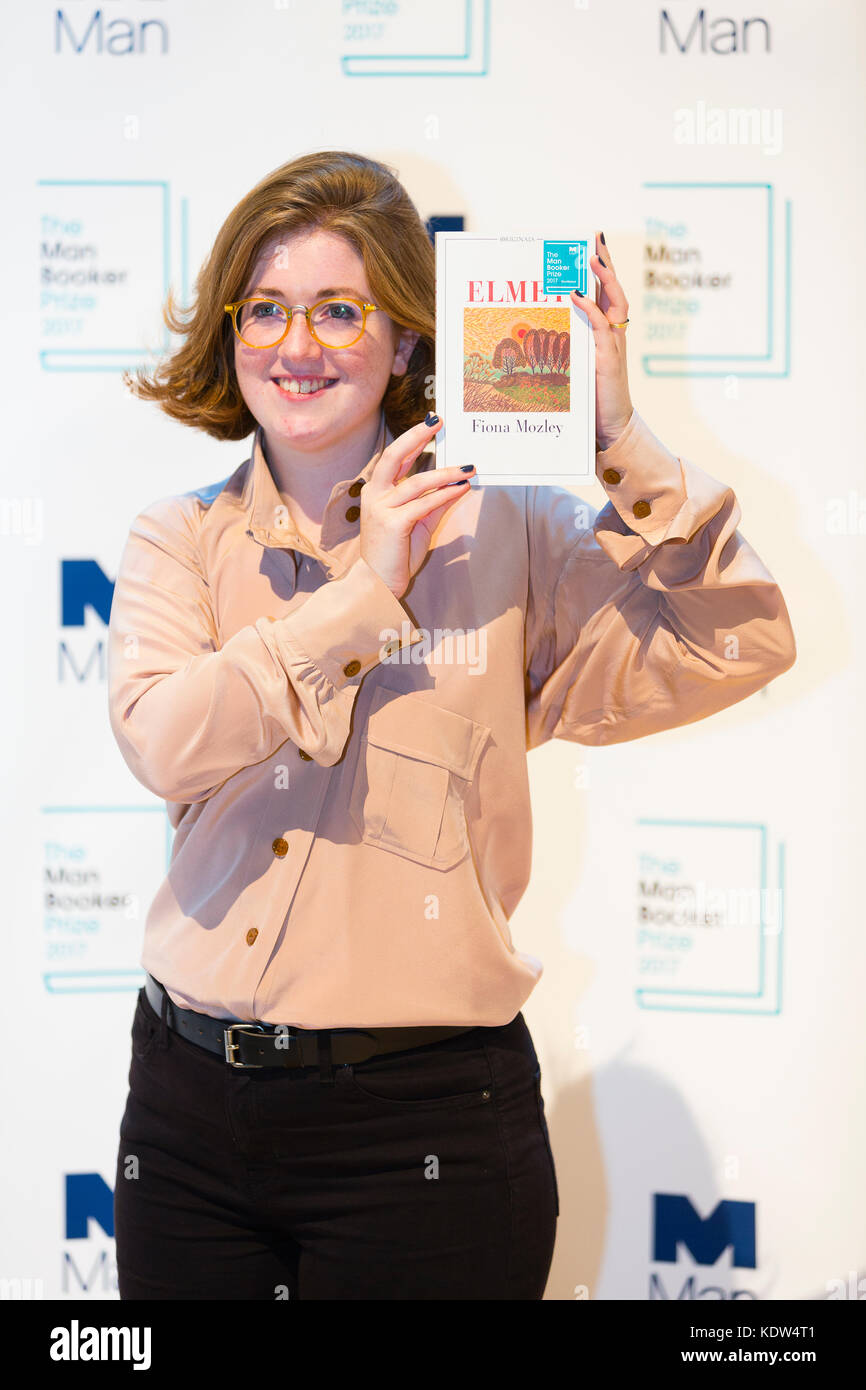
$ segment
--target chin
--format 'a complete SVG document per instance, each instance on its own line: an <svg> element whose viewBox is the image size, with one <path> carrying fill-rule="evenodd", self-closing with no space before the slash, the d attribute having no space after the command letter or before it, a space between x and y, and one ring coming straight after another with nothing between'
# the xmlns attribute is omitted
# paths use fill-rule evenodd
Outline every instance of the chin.
<svg viewBox="0 0 866 1390"><path fill-rule="evenodd" d="M320 417L316 420L299 418L295 419L278 416L265 426L266 431L272 432L273 436L302 445L304 441L326 445L343 435L352 433L352 422L340 417ZM302 414L304 407L299 407L298 416Z"/></svg>

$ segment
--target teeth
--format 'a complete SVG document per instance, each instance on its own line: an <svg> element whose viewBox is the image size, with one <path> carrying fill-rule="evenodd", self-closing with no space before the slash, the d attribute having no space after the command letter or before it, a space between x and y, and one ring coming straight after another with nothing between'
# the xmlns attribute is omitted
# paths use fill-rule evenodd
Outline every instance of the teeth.
<svg viewBox="0 0 866 1390"><path fill-rule="evenodd" d="M292 394L306 394L325 387L331 379L325 378L299 381L296 379L278 379L277 384L284 392Z"/></svg>

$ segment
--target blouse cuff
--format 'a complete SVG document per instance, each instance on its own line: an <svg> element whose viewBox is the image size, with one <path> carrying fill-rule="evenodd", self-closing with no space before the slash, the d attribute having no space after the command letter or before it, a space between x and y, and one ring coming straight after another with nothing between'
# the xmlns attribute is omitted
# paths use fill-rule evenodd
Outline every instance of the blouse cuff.
<svg viewBox="0 0 866 1390"><path fill-rule="evenodd" d="M596 452L596 473L610 501L595 518L594 529L599 543L621 569L633 569L643 562L655 547L666 541L687 541L720 509L730 489L692 464L674 455L655 435L635 409L625 429L608 449Z"/></svg>
<svg viewBox="0 0 866 1390"><path fill-rule="evenodd" d="M263 636L269 635L302 651L325 675L336 689L358 685L369 671L404 644L421 640L423 636L410 621L406 610L380 576L359 556L344 575L321 586L294 612L278 620L259 619L256 625Z"/></svg>
<svg viewBox="0 0 866 1390"><path fill-rule="evenodd" d="M686 500L686 491L679 459L666 448L650 429L634 408L630 419L624 430L609 448L596 453L596 474L613 506L632 531L651 544L657 544L669 534L669 529Z"/></svg>

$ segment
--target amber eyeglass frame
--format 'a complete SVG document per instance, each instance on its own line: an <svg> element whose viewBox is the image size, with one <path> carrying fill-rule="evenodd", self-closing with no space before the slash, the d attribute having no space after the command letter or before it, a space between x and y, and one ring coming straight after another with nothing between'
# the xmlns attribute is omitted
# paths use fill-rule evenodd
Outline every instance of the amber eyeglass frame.
<svg viewBox="0 0 866 1390"><path fill-rule="evenodd" d="M318 344L330 350L340 350L353 345L364 335L368 312L380 309L374 304L358 300L350 296L331 296L308 307L303 304L287 306L265 296L250 296L238 301L224 305L225 311L229 316L235 336L246 346L258 350L269 350L281 344L289 332L293 322L295 311L302 310L305 316L309 333ZM271 303L286 311L288 315L288 322L282 335L272 343L266 345L249 343L240 333L237 323L237 311L245 304L250 302ZM363 315L360 331L356 337L349 342L336 345L323 342L316 333L312 324L312 315L314 310L327 303L352 303L362 310Z"/></svg>

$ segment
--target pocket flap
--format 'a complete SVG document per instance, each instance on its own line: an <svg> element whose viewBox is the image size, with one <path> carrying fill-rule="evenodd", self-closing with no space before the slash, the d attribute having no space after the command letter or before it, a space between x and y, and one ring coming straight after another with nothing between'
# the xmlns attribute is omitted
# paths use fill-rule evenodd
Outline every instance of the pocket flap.
<svg viewBox="0 0 866 1390"><path fill-rule="evenodd" d="M366 736L369 744L443 767L466 780L472 780L478 759L490 734L490 729L466 716L433 704L414 693L397 693L380 686L375 691L368 718Z"/></svg>

